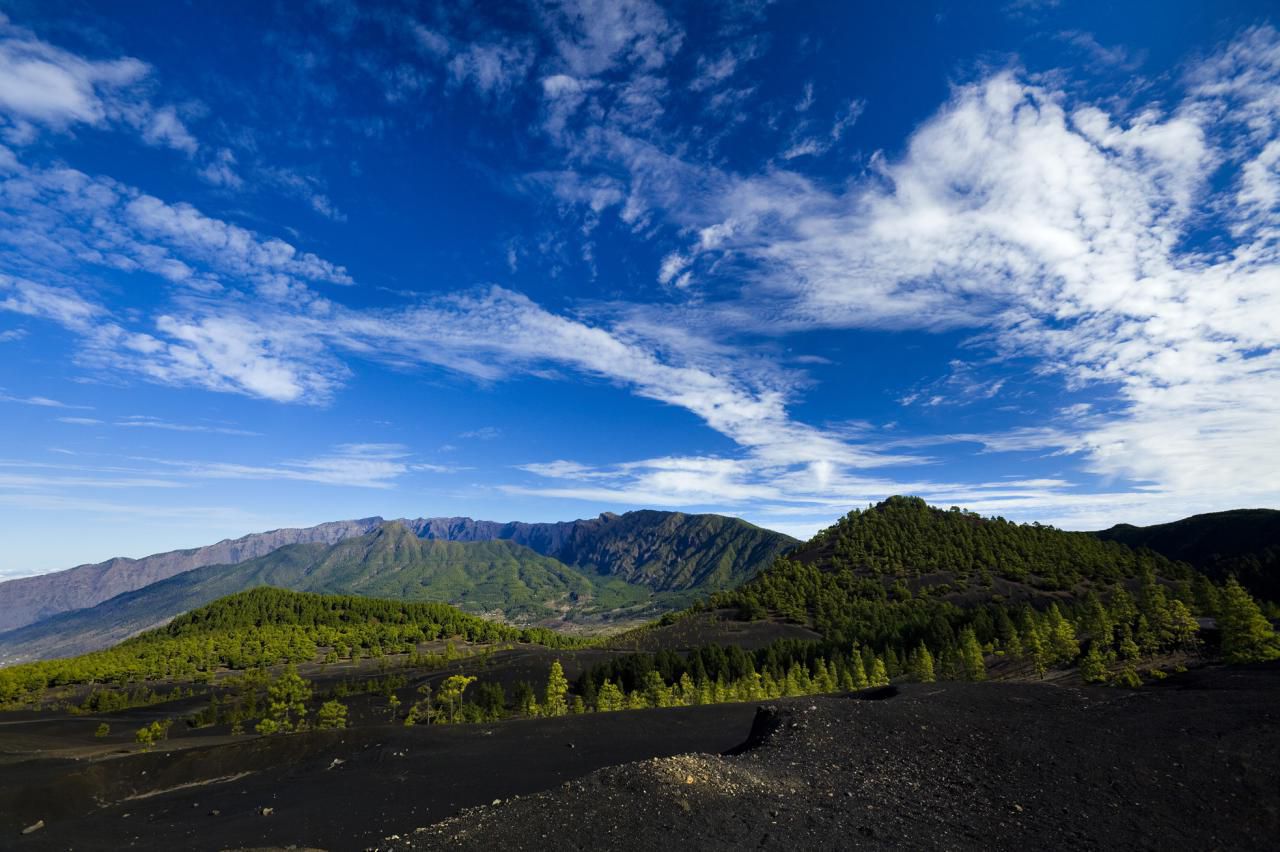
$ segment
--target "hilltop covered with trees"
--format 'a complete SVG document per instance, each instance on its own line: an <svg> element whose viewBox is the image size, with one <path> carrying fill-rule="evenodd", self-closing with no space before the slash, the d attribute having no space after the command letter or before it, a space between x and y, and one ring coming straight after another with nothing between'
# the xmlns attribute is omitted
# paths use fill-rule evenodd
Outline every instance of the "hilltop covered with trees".
<svg viewBox="0 0 1280 852"><path fill-rule="evenodd" d="M1238 660L1271 658L1278 652L1274 636L1256 604L1235 580L1219 587L1187 565L1152 552L1036 524L1017 524L954 509L942 511L917 498L894 497L866 510L853 512L740 588L713 596L712 606L736 608L743 618L780 617L814 627L831 647L869 646L885 660L902 660L924 648L948 669L970 633L987 654L999 653L1030 660L1038 671L1084 663L1097 680L1114 669L1132 670L1143 657L1195 647L1200 640L1196 616L1216 617L1222 623L1224 654Z"/></svg>
<svg viewBox="0 0 1280 852"><path fill-rule="evenodd" d="M161 679L208 680L218 668L243 670L315 660L323 649L336 658L413 652L418 643L450 638L470 643L524 642L560 647L575 644L574 640L546 629L520 629L472 616L445 604L381 600L348 595L317 595L264 587L233 595L179 617L163 627L147 632L110 649L64 660L52 660L0 669L0 705L24 699L52 686L99 683L132 684Z"/></svg>

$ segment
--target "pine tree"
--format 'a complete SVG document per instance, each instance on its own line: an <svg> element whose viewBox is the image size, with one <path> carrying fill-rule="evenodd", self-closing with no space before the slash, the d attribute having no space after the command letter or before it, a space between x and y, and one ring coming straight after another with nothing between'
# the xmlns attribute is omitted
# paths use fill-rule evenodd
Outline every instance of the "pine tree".
<svg viewBox="0 0 1280 852"><path fill-rule="evenodd" d="M562 716L567 714L568 710L567 696L569 689L569 685L560 662L557 660L552 663L545 692L544 713L548 716Z"/></svg>
<svg viewBox="0 0 1280 852"><path fill-rule="evenodd" d="M1106 680L1108 673L1105 665L1096 643L1091 643L1088 651L1081 661L1079 671L1083 680L1088 683L1099 683Z"/></svg>
<svg viewBox="0 0 1280 852"><path fill-rule="evenodd" d="M456 715L466 689L471 683L475 682L477 677L460 675L452 675L444 680L440 685L437 699L448 707L449 721L452 722L456 720Z"/></svg>
<svg viewBox="0 0 1280 852"><path fill-rule="evenodd" d="M310 683L301 677L294 666L288 666L268 687L268 719L275 723L275 731L288 732L306 718L306 703L311 697L312 692ZM298 722L293 721L296 715Z"/></svg>
<svg viewBox="0 0 1280 852"><path fill-rule="evenodd" d="M861 655L855 652L851 656L849 670L854 690L860 690L868 687L868 678L863 659Z"/></svg>
<svg viewBox="0 0 1280 852"><path fill-rule="evenodd" d="M1049 654L1046 645L1042 638L1040 630L1031 611L1027 608L1023 610L1019 628L1024 656L1032 662L1038 675L1042 678L1048 669Z"/></svg>
<svg viewBox="0 0 1280 852"><path fill-rule="evenodd" d="M412 705L404 722L405 726L412 726L421 721L430 724L432 715L432 688L428 683L424 683L418 687L417 693L422 697Z"/></svg>
<svg viewBox="0 0 1280 852"><path fill-rule="evenodd" d="M870 679L870 686L875 687L886 686L890 684L890 681L884 661L876 657L873 664Z"/></svg>
<svg viewBox="0 0 1280 852"><path fill-rule="evenodd" d="M936 678L933 657L927 646L921 643L916 650L912 660L912 673L919 682L926 683L934 682Z"/></svg>
<svg viewBox="0 0 1280 852"><path fill-rule="evenodd" d="M967 628L961 633L960 650L965 679L972 681L981 681L986 679L986 670L984 654L974 632L971 628Z"/></svg>
<svg viewBox="0 0 1280 852"><path fill-rule="evenodd" d="M610 680L606 679L600 687L598 691L596 709L601 712L612 712L624 709L626 698L620 689Z"/></svg>
<svg viewBox="0 0 1280 852"><path fill-rule="evenodd" d="M863 645L861 649L861 661L863 665L863 672L869 680L877 658L874 652L869 645Z"/></svg>
<svg viewBox="0 0 1280 852"><path fill-rule="evenodd" d="M1198 643L1199 625L1188 607L1182 600L1175 599L1170 602L1169 609L1169 631L1172 645L1177 648L1184 649L1194 648Z"/></svg>
<svg viewBox="0 0 1280 852"><path fill-rule="evenodd" d="M1074 625L1062 616L1061 612L1056 603L1050 606L1047 615L1045 637L1051 645L1050 657L1054 665L1068 665L1073 662L1079 654L1079 646Z"/></svg>
<svg viewBox="0 0 1280 852"><path fill-rule="evenodd" d="M338 729L345 728L347 724L347 706L336 700L330 700L322 704L317 712L316 721L316 729Z"/></svg>
<svg viewBox="0 0 1280 852"><path fill-rule="evenodd" d="M513 704L519 713L529 717L536 717L539 712L539 707L534 689L527 681L518 681L513 688Z"/></svg>
<svg viewBox="0 0 1280 852"><path fill-rule="evenodd" d="M674 698L676 703L681 706L691 706L696 702L697 694L697 689L690 674L686 671L681 674L675 694Z"/></svg>
<svg viewBox="0 0 1280 852"><path fill-rule="evenodd" d="M1262 662L1280 658L1280 640L1254 600L1233 575L1228 580L1222 591L1218 620L1222 638L1221 642L1223 656L1229 662L1237 663Z"/></svg>
<svg viewBox="0 0 1280 852"><path fill-rule="evenodd" d="M1141 653L1139 646L1134 640L1132 631L1127 623L1122 623L1119 628L1120 638L1117 644L1117 656L1122 660L1133 660L1138 658Z"/></svg>
<svg viewBox="0 0 1280 852"><path fill-rule="evenodd" d="M645 676L642 693L647 706L655 708L669 707L672 703L672 696L670 688L665 684L660 673L656 671L649 671Z"/></svg>
<svg viewBox="0 0 1280 852"><path fill-rule="evenodd" d="M1082 625L1085 634L1095 644L1101 644L1109 646L1113 640L1113 624L1105 608L1095 592L1090 591L1085 602L1085 612Z"/></svg>

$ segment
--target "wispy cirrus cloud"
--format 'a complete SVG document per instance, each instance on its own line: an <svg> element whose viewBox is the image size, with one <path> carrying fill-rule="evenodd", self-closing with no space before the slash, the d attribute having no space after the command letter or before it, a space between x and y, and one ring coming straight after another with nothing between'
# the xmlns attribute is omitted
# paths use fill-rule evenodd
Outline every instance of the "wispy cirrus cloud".
<svg viewBox="0 0 1280 852"><path fill-rule="evenodd" d="M84 417L57 417L57 421L66 424L92 426L109 425L122 428L139 428L188 433L222 434L226 435L255 437L263 435L259 432L220 425L179 423L148 415L131 415L111 421Z"/></svg>
<svg viewBox="0 0 1280 852"><path fill-rule="evenodd" d="M47 397L41 396L13 396L0 389L0 402L8 402L40 407L60 409L78 409L87 410L93 406L71 404Z"/></svg>
<svg viewBox="0 0 1280 852"><path fill-rule="evenodd" d="M892 490L980 500L980 506L1061 506L1062 517L1080 517L1086 502L1057 476L977 487L909 474L934 460L921 450L948 442L978 443L988 452L1068 452L1116 489L1097 504L1193 503L1192 495L1274 498L1277 411L1278 213L1280 38L1257 27L1190 67L1170 98L1124 101L1013 67L959 84L896 152L880 153L835 178L799 170L852 134L865 104L847 94L833 117L819 80L788 113L765 162L732 167L664 118L677 97L706 97L728 85L753 48L715 50L676 68L685 31L655 3L637 3L558 3L539 8L537 19L550 51L521 53L517 75L499 78L484 48L505 43L495 31L417 33L423 50L457 77L452 88L532 97L541 132L562 161L519 179L519 186L578 212L586 239L613 215L630 237L655 249L661 298L649 305L581 305L556 312L507 287L466 288L393 306L360 304L320 287L351 282L343 267L181 204L66 169L32 169L8 157L9 257L28 264L0 284L0 307L56 321L83 336L83 362L152 379L283 402L326 403L350 378L353 358L416 370L440 369L489 384L517 375L600 379L687 412L736 446L726 457L674 456L594 466L563 460L529 465L525 472L566 482L511 485L556 497L697 505L772 505L779 514L830 509ZM768 344L791 335L832 330L965 331L969 347L994 363L1025 358L1037 376L1071 389L1104 388L1116 405L1039 430L1016 426L992 435L897 436L805 423L793 412L813 383L794 360L779 366ZM90 266L160 275L176 295L143 320L115 316L61 278L34 274L50 267L67 270ZM939 386L903 390L919 404L946 394L995 397L1005 381L955 369ZM222 474L327 481L324 463L225 466ZM399 457L345 459L334 468L367 466L369 482L390 481ZM1195 238L1206 222L1229 237L1207 248Z"/></svg>
<svg viewBox="0 0 1280 852"><path fill-rule="evenodd" d="M341 486L385 489L393 487L397 480L418 469L439 472L439 466L431 465L420 467L406 447L396 444L343 444L334 448L330 453L312 458L284 461L275 465L260 465L225 463L182 463L180 467L186 475L212 479L286 480Z"/></svg>

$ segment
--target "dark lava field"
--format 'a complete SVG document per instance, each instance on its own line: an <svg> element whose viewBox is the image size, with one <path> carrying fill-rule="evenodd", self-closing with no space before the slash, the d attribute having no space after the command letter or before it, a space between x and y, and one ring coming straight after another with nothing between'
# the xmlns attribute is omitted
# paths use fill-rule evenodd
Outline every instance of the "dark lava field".
<svg viewBox="0 0 1280 852"><path fill-rule="evenodd" d="M1015 683L913 684L843 696L789 699L766 706L734 704L444 727L368 726L92 760L38 759L0 765L0 848L19 850L222 849L309 848L330 850L525 849L648 849L1053 848L1273 849L1280 832L1280 666L1197 669L1138 690ZM19 832L39 819L45 827L26 836Z"/></svg>

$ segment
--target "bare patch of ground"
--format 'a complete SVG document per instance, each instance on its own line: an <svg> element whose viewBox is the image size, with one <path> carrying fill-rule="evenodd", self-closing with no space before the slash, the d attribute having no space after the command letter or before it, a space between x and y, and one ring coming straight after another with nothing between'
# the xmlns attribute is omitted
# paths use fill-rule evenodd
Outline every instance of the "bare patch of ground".
<svg viewBox="0 0 1280 852"><path fill-rule="evenodd" d="M898 848L917 849L1273 849L1280 826L1280 667L1192 672L1157 688L1129 691L1010 683L918 685L879 691L877 701L846 697L792 700L761 712L751 744L735 756L685 755L606 769L538 796L482 807L383 842L381 850L411 850L696 848L701 850Z"/></svg>

